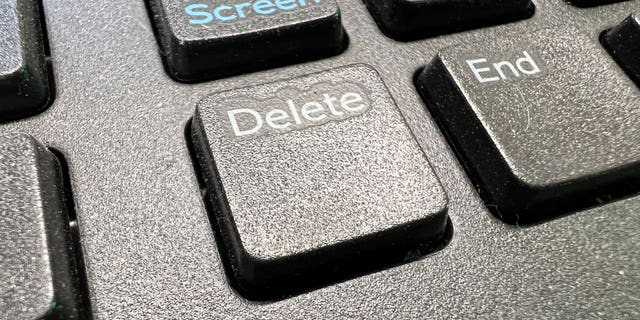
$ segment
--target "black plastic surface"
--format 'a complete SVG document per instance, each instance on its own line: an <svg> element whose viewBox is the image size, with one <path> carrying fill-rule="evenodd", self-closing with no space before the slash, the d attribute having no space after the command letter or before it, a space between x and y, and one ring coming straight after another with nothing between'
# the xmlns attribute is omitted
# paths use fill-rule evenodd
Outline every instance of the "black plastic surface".
<svg viewBox="0 0 640 320"><path fill-rule="evenodd" d="M565 0L569 3L574 5L578 7L591 7L610 4L613 3L625 1L629 1L627 0Z"/></svg>
<svg viewBox="0 0 640 320"><path fill-rule="evenodd" d="M612 55L627 72L632 79L640 86L640 19L639 14L632 14L617 26L604 33L602 39L603 43Z"/></svg>
<svg viewBox="0 0 640 320"><path fill-rule="evenodd" d="M346 48L348 40L341 23L340 12L334 0L299 0L300 3L307 3L305 7L298 5L297 9L292 11L276 12L274 19L269 19L249 13L243 21L214 21L201 25L192 25L187 22L195 19L187 19L181 2L174 0L148 0L155 24L158 39L169 75L179 81L190 82L208 80L312 60L338 54ZM266 1L272 5L268 10L276 10L272 2ZM190 4L185 1L184 6Z"/></svg>
<svg viewBox="0 0 640 320"><path fill-rule="evenodd" d="M381 30L394 39L403 40L411 40L493 25L515 21L527 18L533 15L536 8L530 0L449 0L445 1L439 0L364 0Z"/></svg>
<svg viewBox="0 0 640 320"><path fill-rule="evenodd" d="M219 234L221 252L226 255L227 271L235 288L247 298L254 300L277 299L402 263L413 261L444 246L451 234L447 221L447 196L410 133L377 73L367 65L352 65L306 76L212 95L200 103L193 120L192 133L197 161L206 190L205 200L210 206L212 224ZM383 164L378 158L389 158ZM252 127L260 130L250 134Z"/></svg>
<svg viewBox="0 0 640 320"><path fill-rule="evenodd" d="M575 31L570 29L555 42L540 43L546 30L516 39L499 39L491 48L457 47L444 50L417 76L416 85L427 106L447 136L474 180L486 204L496 217L510 224L523 225L536 223L636 193L640 190L640 149L633 147L640 136L634 125L639 121L635 111L638 101L637 91L628 96L636 102L616 105L610 104L614 83L625 83L625 79L612 68L598 72L607 82L588 91L589 98L571 83L590 81L578 74L579 66L566 67L568 61L585 61L584 66L592 71L591 64L601 63L610 67L614 66L611 60L600 59L595 61L587 56L589 50L595 50L598 44L575 35ZM564 48L567 42L574 42L573 49Z"/></svg>
<svg viewBox="0 0 640 320"><path fill-rule="evenodd" d="M73 202L69 200L60 162L53 153L27 135L16 133L1 133L0 138L0 190L2 194L0 204L0 319L87 319L91 318L82 265L77 259L79 252L78 244L74 240L73 229L70 225L70 215Z"/></svg>
<svg viewBox="0 0 640 320"><path fill-rule="evenodd" d="M640 319L637 295L640 290L640 214L640 196L615 201L528 228L507 225L490 214L413 86L413 73L425 66L441 49L465 44L485 48L502 38L514 39L544 29L551 30L540 40L557 41L569 26L579 30L573 34L595 40L594 48L585 56L597 63L567 63L567 68L582 67L576 72L590 81L569 82L591 99L595 82L614 87L608 105L612 107L633 103L638 89L597 41L602 31L613 27L640 7L638 0L582 9L560 0L535 0L536 14L531 18L507 24L408 42L397 42L382 34L361 0L338 0L343 24L351 43L342 54L321 60L190 85L176 82L166 74L147 9L142 1L120 0L102 1L44 0L57 91L56 100L46 111L36 116L1 124L0 130L25 132L63 153L67 159L87 272L92 311L96 319L263 319L268 320L409 319L542 319ZM265 303L251 302L239 295L229 283L186 144L185 125L193 116L198 102L212 93L286 79L356 63L371 64L378 72L451 199L448 213L455 231L448 245L426 258L362 276L282 300ZM602 65L619 76L598 82ZM566 49L579 46L572 41L566 41Z"/></svg>
<svg viewBox="0 0 640 320"><path fill-rule="evenodd" d="M0 40L0 122L6 121L35 114L46 106L51 98L51 89L49 83L49 77L45 51L43 26L41 26L40 5L37 0L7 0L0 4L0 32L2 36Z"/></svg>

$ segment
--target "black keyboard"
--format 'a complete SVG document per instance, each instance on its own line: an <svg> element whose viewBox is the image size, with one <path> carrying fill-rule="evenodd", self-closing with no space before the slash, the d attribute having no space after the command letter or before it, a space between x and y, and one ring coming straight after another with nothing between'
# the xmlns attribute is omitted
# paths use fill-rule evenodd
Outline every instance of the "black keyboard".
<svg viewBox="0 0 640 320"><path fill-rule="evenodd" d="M640 309L640 1L556 0L237 0L165 0L86 2L55 0L0 0L0 319L639 319Z"/></svg>

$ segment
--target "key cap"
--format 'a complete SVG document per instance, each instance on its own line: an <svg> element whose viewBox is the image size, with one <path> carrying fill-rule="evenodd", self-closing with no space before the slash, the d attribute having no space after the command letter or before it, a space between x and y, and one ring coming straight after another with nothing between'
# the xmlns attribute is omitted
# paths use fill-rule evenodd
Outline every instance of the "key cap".
<svg viewBox="0 0 640 320"><path fill-rule="evenodd" d="M80 297L76 275L76 269L70 253L71 242L65 202L62 196L62 184L59 164L53 154L28 135L14 133L0 133L0 224L0 301L1 319L78 319L81 314Z"/></svg>
<svg viewBox="0 0 640 320"><path fill-rule="evenodd" d="M634 13L617 26L611 29L605 33L602 39L605 46L613 56L639 86L640 84L640 14Z"/></svg>
<svg viewBox="0 0 640 320"><path fill-rule="evenodd" d="M568 2L578 7L590 7L603 5L615 3L620 2L627 1L629 0L565 0Z"/></svg>
<svg viewBox="0 0 640 320"><path fill-rule="evenodd" d="M334 0L233 0L221 1L199 0L187 1L165 0L150 0L152 10L165 63L171 76L178 80L189 82L207 80L334 55L344 50L346 43L346 38L341 23L340 11Z"/></svg>
<svg viewBox="0 0 640 320"><path fill-rule="evenodd" d="M258 300L276 299L402 262L415 255L434 250L443 243L447 233L447 197L377 73L370 66L353 65L298 78L214 94L199 103L193 122L192 131L198 162L205 175L207 198L214 210L212 219L222 236L222 252L226 257L233 284L246 298Z"/></svg>
<svg viewBox="0 0 640 320"><path fill-rule="evenodd" d="M2 34L0 41L0 121L6 121L34 114L44 107L50 99L50 90L44 49L42 28L40 24L39 8L36 0L5 0L0 2L0 27Z"/></svg>
<svg viewBox="0 0 640 320"><path fill-rule="evenodd" d="M640 108L640 91L606 54L598 42L575 30L566 31L546 30L516 38L489 40L491 45L477 44L443 50L417 78L417 86L428 107L459 154L486 203L497 217L511 224L531 224L637 192L640 187Z"/></svg>
<svg viewBox="0 0 640 320"><path fill-rule="evenodd" d="M364 0L371 13L381 30L390 37L399 40L411 40L481 27L505 23L527 18L534 14L535 8L530 0L511 0L507 1L499 0L419 0Z"/></svg>

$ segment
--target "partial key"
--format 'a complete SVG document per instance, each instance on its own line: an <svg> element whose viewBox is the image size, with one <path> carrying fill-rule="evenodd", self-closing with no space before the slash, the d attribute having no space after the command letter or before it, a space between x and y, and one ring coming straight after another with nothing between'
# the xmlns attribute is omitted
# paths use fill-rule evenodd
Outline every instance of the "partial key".
<svg viewBox="0 0 640 320"><path fill-rule="evenodd" d="M210 202L212 224L221 234L221 254L225 257L232 284L247 298L259 300L277 299L408 261L442 247L449 234L447 213L448 201L445 192L379 76L372 68L365 65L352 65L297 78L213 94L198 105L192 126L193 139L206 190L206 201Z"/></svg>
<svg viewBox="0 0 640 320"><path fill-rule="evenodd" d="M507 1L499 0L419 0L364 0L372 15L382 31L390 37L400 40L411 40L487 26L500 24L528 18L534 14L535 8L531 0L511 0Z"/></svg>
<svg viewBox="0 0 640 320"><path fill-rule="evenodd" d="M69 222L69 209L64 189L61 167L57 157L45 147L28 135L19 133L0 133L0 237L0 319L86 319L89 311L85 286L80 281L80 270L76 255L78 248L74 248Z"/></svg>
<svg viewBox="0 0 640 320"><path fill-rule="evenodd" d="M539 222L640 191L640 98L640 90L609 57L596 38L591 38L573 29L563 30L546 30L513 38L492 40L492 46L475 44L445 49L417 77L417 86L429 109L455 148L487 205L498 218L513 224L529 224Z"/></svg>
<svg viewBox="0 0 640 320"><path fill-rule="evenodd" d="M575 6L580 7L591 7L610 4L619 2L628 1L630 0L565 0Z"/></svg>
<svg viewBox="0 0 640 320"><path fill-rule="evenodd" d="M34 114L46 106L51 97L47 64L45 56L43 27L40 22L39 1L33 0L6 0L0 2L0 27L2 34L0 41L0 122L27 116Z"/></svg>
<svg viewBox="0 0 640 320"><path fill-rule="evenodd" d="M609 30L603 35L602 40L605 46L611 54L627 72L632 79L640 86L640 13L635 13L628 16L625 20L615 27Z"/></svg>
<svg viewBox="0 0 640 320"><path fill-rule="evenodd" d="M149 0L165 64L171 77L180 81L190 82L207 80L301 62L325 57L337 54L345 49L347 39L341 23L340 9L334 0L234 0L222 1L200 0Z"/></svg>

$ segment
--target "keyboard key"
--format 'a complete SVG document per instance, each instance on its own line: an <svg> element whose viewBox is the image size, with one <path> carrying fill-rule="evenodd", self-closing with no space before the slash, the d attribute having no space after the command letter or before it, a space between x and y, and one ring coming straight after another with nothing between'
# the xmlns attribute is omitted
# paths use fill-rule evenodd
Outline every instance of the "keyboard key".
<svg viewBox="0 0 640 320"><path fill-rule="evenodd" d="M603 42L609 51L630 76L640 86L640 14L634 13L617 26L606 32L602 38Z"/></svg>
<svg viewBox="0 0 640 320"><path fill-rule="evenodd" d="M528 224L538 222L639 191L640 187L640 108L640 91L605 53L596 39L588 38L576 30L563 31L546 30L516 38L492 40L492 46L474 45L450 48L442 51L418 77L417 86L428 107L456 149L488 206L498 218L512 224Z"/></svg>
<svg viewBox="0 0 640 320"><path fill-rule="evenodd" d="M406 261L410 257L433 250L442 245L447 233L447 196L377 73L366 65L353 65L298 78L214 94L200 102L193 120L192 131L198 162L205 175L206 198L214 209L212 222L222 235L222 252L226 255L233 284L247 299L275 299Z"/></svg>
<svg viewBox="0 0 640 320"><path fill-rule="evenodd" d="M474 28L505 23L527 18L534 14L535 8L531 0L512 0L508 1L496 0L480 0L474 1L464 0L364 0L377 23L384 33L395 39L402 40L410 40L466 30Z"/></svg>
<svg viewBox="0 0 640 320"><path fill-rule="evenodd" d="M620 2L627 1L629 0L568 0L566 1L578 7L590 7L603 5L615 3Z"/></svg>
<svg viewBox="0 0 640 320"><path fill-rule="evenodd" d="M81 314L80 297L76 275L77 272L70 253L71 242L68 219L63 194L60 168L57 160L51 152L27 135L14 133L0 133L0 209L0 308L3 319L78 319Z"/></svg>
<svg viewBox="0 0 640 320"><path fill-rule="evenodd" d="M42 29L40 22L38 1L32 0L7 0L0 2L0 27L2 34L0 41L0 121L5 121L34 114L44 107L50 99L50 90L48 78Z"/></svg>
<svg viewBox="0 0 640 320"><path fill-rule="evenodd" d="M334 55L344 50L346 45L346 36L342 27L339 8L334 0L255 0L201 1L150 0L152 10L165 63L171 76L178 80L189 82L207 80Z"/></svg>

